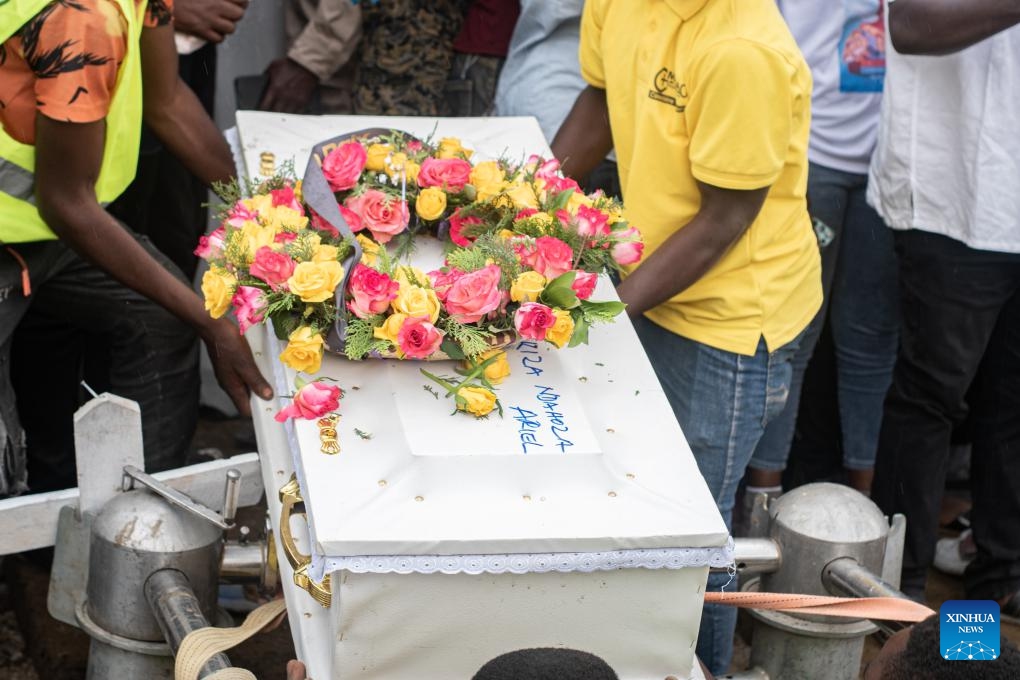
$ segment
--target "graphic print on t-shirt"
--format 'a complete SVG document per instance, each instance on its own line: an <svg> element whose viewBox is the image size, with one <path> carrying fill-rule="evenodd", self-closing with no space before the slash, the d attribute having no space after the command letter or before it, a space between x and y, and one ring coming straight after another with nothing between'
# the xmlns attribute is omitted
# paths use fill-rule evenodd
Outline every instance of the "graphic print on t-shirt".
<svg viewBox="0 0 1020 680"><path fill-rule="evenodd" d="M840 91L845 92L882 92L885 69L885 41L884 4L883 0L843 0L846 20L839 45L840 67Z"/></svg>

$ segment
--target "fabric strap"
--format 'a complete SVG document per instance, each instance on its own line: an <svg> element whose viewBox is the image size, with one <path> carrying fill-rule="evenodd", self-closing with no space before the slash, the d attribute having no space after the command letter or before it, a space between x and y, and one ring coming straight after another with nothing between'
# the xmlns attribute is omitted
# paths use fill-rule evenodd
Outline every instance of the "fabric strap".
<svg viewBox="0 0 1020 680"><path fill-rule="evenodd" d="M175 680L198 680L200 671L212 657L239 644L265 628L286 613L286 604L284 599L277 599L259 607L250 613L241 626L233 628L206 627L189 633L182 642L176 654L175 669ZM257 680L251 672L240 668L226 668L209 676L203 680Z"/></svg>
<svg viewBox="0 0 1020 680"><path fill-rule="evenodd" d="M779 593L749 592L705 592L705 603L805 614L827 615L845 618L890 620L917 623L935 614L929 607L907 599L888 597L862 598L849 598Z"/></svg>

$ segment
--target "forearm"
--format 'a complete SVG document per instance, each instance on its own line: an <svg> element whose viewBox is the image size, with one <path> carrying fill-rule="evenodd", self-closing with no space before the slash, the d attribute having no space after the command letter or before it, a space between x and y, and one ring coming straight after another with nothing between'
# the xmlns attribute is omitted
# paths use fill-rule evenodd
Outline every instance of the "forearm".
<svg viewBox="0 0 1020 680"><path fill-rule="evenodd" d="M579 95L570 113L558 131L552 144L553 156L560 160L563 171L566 175L575 178L585 177L603 160L613 147L608 108L605 91L588 85Z"/></svg>
<svg viewBox="0 0 1020 680"><path fill-rule="evenodd" d="M145 121L168 150L183 163L189 171L209 186L214 182L225 182L235 176L235 171L231 151L223 135L202 107L193 91L178 78L173 91L157 99L147 99L145 103Z"/></svg>
<svg viewBox="0 0 1020 680"><path fill-rule="evenodd" d="M1020 0L899 0L889 5L889 31L893 45L898 52L905 54L946 54L961 50L1004 30L1020 23Z"/></svg>
<svg viewBox="0 0 1020 680"><path fill-rule="evenodd" d="M124 285L152 300L204 334L211 321L199 297L187 286L162 266L106 211L97 203L94 194L83 188L55 196L43 188L37 192L40 214L57 236L83 257Z"/></svg>
<svg viewBox="0 0 1020 680"><path fill-rule="evenodd" d="M722 257L737 238L719 238L719 231L711 218L700 212L692 221L676 232L618 285L618 293L622 301L626 303L628 316L635 318L684 291L705 275Z"/></svg>

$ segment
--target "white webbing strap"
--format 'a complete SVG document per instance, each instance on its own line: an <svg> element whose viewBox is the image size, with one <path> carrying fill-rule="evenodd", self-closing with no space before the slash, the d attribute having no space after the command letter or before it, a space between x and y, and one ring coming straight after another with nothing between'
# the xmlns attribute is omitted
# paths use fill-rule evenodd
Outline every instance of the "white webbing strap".
<svg viewBox="0 0 1020 680"><path fill-rule="evenodd" d="M175 680L198 680L201 669L212 657L237 645L264 629L286 613L286 602L282 599L277 599L259 607L250 613L241 626L233 628L208 627L193 631L186 636L176 654L175 669ZM238 668L226 668L209 676L203 680L258 680L250 671Z"/></svg>

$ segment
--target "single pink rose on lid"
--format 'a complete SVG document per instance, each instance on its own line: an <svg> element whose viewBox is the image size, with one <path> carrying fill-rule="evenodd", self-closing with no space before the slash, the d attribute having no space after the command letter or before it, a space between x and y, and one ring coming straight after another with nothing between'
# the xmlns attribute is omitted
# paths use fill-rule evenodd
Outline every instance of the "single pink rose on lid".
<svg viewBox="0 0 1020 680"><path fill-rule="evenodd" d="M295 261L287 254L275 251L267 246L262 246L256 251L254 259L249 269L251 275L267 283L276 291L283 286L293 273L296 266Z"/></svg>
<svg viewBox="0 0 1020 680"><path fill-rule="evenodd" d="M244 334L250 326L255 325L262 322L266 301L262 290L252 286L238 286L231 302L234 310L234 314L238 321L240 333Z"/></svg>
<svg viewBox="0 0 1020 680"><path fill-rule="evenodd" d="M598 275L594 273L578 270L571 287L579 299L584 300L588 300L593 293L598 280Z"/></svg>
<svg viewBox="0 0 1020 680"><path fill-rule="evenodd" d="M573 269L573 258L574 254L570 246L561 240L550 236L543 236L536 239L533 247L524 252L522 260L524 264L551 280Z"/></svg>
<svg viewBox="0 0 1020 680"><path fill-rule="evenodd" d="M200 237L198 246L194 252L196 256L206 260L217 258L222 254L224 245L225 233L225 228L221 226L208 234Z"/></svg>
<svg viewBox="0 0 1020 680"><path fill-rule="evenodd" d="M395 236L401 233L407 228L409 221L409 212L406 202L389 196L379 190L371 189L358 196L350 196L345 203L345 207L359 217L364 228L368 229L376 241L381 244L387 243Z"/></svg>
<svg viewBox="0 0 1020 680"><path fill-rule="evenodd" d="M319 381L315 381L306 384L295 393L292 403L280 410L275 416L276 421L283 422L290 418L307 420L319 418L338 409L341 394L341 390L338 386L325 384Z"/></svg>
<svg viewBox="0 0 1020 680"><path fill-rule="evenodd" d="M637 263L641 259L643 252L644 244L640 239L640 233L635 227L631 227L618 233L616 238L625 239L633 239L631 240L622 240L616 243L612 249L612 257L619 265L628 265Z"/></svg>
<svg viewBox="0 0 1020 680"><path fill-rule="evenodd" d="M469 247L477 238L464 234L464 228L467 226L484 224L479 217L472 216L461 218L459 212L459 208L449 217L450 227L450 239L457 245L463 247Z"/></svg>

